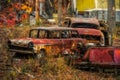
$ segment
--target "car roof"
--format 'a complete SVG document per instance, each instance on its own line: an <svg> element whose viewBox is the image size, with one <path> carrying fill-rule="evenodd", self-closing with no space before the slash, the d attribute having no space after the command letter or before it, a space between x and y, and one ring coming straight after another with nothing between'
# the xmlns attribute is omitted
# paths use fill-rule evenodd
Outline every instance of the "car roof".
<svg viewBox="0 0 120 80"><path fill-rule="evenodd" d="M55 30L76 30L77 32L77 30L73 28L63 27L33 27L35 28L31 28L31 30L35 29L40 30L50 30L48 31L52 30L50 31Z"/></svg>
<svg viewBox="0 0 120 80"><path fill-rule="evenodd" d="M78 17L80 18L74 17L67 17L64 19L68 20L66 19L71 20L72 23L87 23L94 24L99 26L99 22L98 19L94 18L82 18Z"/></svg>

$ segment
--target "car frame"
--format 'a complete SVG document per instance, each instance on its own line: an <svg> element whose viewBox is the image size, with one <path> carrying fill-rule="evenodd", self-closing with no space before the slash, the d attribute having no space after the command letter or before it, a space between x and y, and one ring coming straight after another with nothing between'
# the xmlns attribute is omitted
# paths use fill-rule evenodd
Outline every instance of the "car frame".
<svg viewBox="0 0 120 80"><path fill-rule="evenodd" d="M79 43L85 44L86 40L79 38L79 36L78 31L72 28L60 27L34 27L36 28L32 28L29 33L29 37L27 38L22 38L10 39L8 42L9 51L16 52L16 53L29 54L33 54L37 55L37 58L40 58L46 55L47 54L53 55L64 54L72 54L74 52L78 51L78 47L77 49ZM64 37L62 36L64 31L67 31L65 32L69 34L67 35L68 34L64 35L68 37ZM41 37L41 36L46 33L47 37L43 36L44 38ZM54 36L56 37L53 37L53 33L60 33L56 35Z"/></svg>

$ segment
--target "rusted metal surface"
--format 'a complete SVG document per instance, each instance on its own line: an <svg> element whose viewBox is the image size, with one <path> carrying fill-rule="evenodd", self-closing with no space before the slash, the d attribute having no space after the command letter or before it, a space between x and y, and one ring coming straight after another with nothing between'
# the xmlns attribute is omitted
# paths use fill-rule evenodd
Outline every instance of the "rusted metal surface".
<svg viewBox="0 0 120 80"><path fill-rule="evenodd" d="M94 24L99 26L99 21L95 18L76 18L72 17L68 17L64 19L67 19L65 20L70 19L71 21L71 23L87 23Z"/></svg>
<svg viewBox="0 0 120 80"><path fill-rule="evenodd" d="M59 26L51 27L53 26L49 27L35 27L31 29L35 29L39 30L37 29L48 30L56 30L54 31L61 30L76 30L72 28L62 27L57 27Z"/></svg>
<svg viewBox="0 0 120 80"><path fill-rule="evenodd" d="M41 49L44 49L47 53L52 54L57 54L62 52L67 49L76 49L77 43L81 42L84 43L87 41L84 39L79 38L79 34L78 34L77 30L73 29L73 28L57 27L47 27L49 28L44 27L40 27L38 28L34 28L29 32L31 33L29 38L17 39L12 39L8 42L9 48L9 50L17 52L21 51L22 52L27 53L28 50L31 53L39 53ZM32 35L32 31L36 31L37 32L38 30L39 32L40 30L39 35L38 32L36 36L35 34L36 37L32 37L33 33ZM46 35L42 35L42 36L40 35L44 33L41 33L40 32L43 31L47 32L44 34L47 34L47 37ZM63 32L67 32L67 34L64 34L63 36ZM73 34L77 36L72 36ZM31 45L28 45L30 44L31 42ZM31 49L30 47L31 46Z"/></svg>
<svg viewBox="0 0 120 80"><path fill-rule="evenodd" d="M120 47L106 46L108 47L92 47L87 50L88 51L84 53L84 56L78 59L76 59L75 64L82 64L83 62L87 62L89 63L84 65L89 65L87 64L91 65L104 66L105 67L106 65L106 68L114 68L112 67L120 68Z"/></svg>
<svg viewBox="0 0 120 80"><path fill-rule="evenodd" d="M102 36L103 35L101 31L96 29L83 28L79 28L77 29L79 32L79 34L90 35L98 36Z"/></svg>

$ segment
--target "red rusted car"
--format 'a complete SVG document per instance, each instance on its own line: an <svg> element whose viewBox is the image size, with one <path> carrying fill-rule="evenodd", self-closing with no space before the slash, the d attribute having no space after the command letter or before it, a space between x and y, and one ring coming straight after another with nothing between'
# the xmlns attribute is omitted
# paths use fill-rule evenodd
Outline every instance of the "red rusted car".
<svg viewBox="0 0 120 80"><path fill-rule="evenodd" d="M71 61L72 65L77 66L75 67L88 68L93 68L99 71L104 71L106 69L111 69L115 71L115 73L119 72L116 70L120 69L120 47L106 46L108 47L90 47L86 52L82 54L83 53L79 54L76 54L76 56L71 58Z"/></svg>
<svg viewBox="0 0 120 80"><path fill-rule="evenodd" d="M79 43L83 43L83 45L86 41L86 40L79 38L79 34L78 34L77 30L73 29L74 28L58 27L35 27L30 30L29 37L27 38L10 39L8 42L9 51L12 51L18 53L33 54L37 55L37 58L39 58L45 55L45 54L49 54L56 55L61 53L65 54L72 53L74 51L78 50L77 47Z"/></svg>

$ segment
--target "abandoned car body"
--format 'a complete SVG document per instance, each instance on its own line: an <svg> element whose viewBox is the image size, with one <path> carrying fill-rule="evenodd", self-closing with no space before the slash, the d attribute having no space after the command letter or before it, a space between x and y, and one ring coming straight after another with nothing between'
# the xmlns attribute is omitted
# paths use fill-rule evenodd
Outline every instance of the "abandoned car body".
<svg viewBox="0 0 120 80"><path fill-rule="evenodd" d="M30 54L36 54L38 58L39 57L44 56L46 53L56 55L60 53L67 54L67 53L71 53L72 50L76 50L77 48L77 44L83 42L81 43L85 43L86 41L86 40L79 38L79 34L78 34L77 30L73 29L74 28L58 27L36 27L31 29L29 34L29 38L15 39L10 39L8 42L9 51L11 51Z"/></svg>
<svg viewBox="0 0 120 80"><path fill-rule="evenodd" d="M97 19L95 18L78 18L69 17L65 18L65 19L63 23L64 26L69 27L76 28L76 30L78 30L80 36L78 36L87 40L87 41L92 43L99 44L102 46L106 45L105 44L105 37L103 33L102 33L100 29L99 31L99 23Z"/></svg>
<svg viewBox="0 0 120 80"><path fill-rule="evenodd" d="M109 40L108 36L107 29L100 29L100 26L98 20L94 18L73 18L67 17L69 18L65 18L65 20L63 24L65 27L69 27L71 28L71 27L77 30L79 34L79 37L83 39L86 39L88 43L84 44L84 48L87 48L84 50L83 51L81 47L79 50L82 50L82 54L81 52L77 54L73 54L72 57L68 57L70 58L68 63L72 65L77 65L77 67L85 67L89 68L93 67L102 68L120 68L120 47L111 46L107 46L109 41L107 40ZM87 45L88 44L90 45Z"/></svg>
<svg viewBox="0 0 120 80"><path fill-rule="evenodd" d="M110 47L112 46L107 47L103 46L105 47L91 47L85 52L83 56L82 56L78 54L75 58L72 58L72 65L74 65L79 66L77 65L84 67L90 68L93 67L98 70L105 69L111 69L111 68L115 69L119 69L120 67L120 47L112 47L114 46Z"/></svg>
<svg viewBox="0 0 120 80"><path fill-rule="evenodd" d="M82 18L70 17L66 17L64 20L63 25L67 27L80 28L86 28L99 29L99 23L97 19L95 18Z"/></svg>
<svg viewBox="0 0 120 80"><path fill-rule="evenodd" d="M93 29L79 28L77 29L79 33L79 37L85 39L90 43L94 43L99 46L104 46L105 42L104 44L104 36L100 30Z"/></svg>

